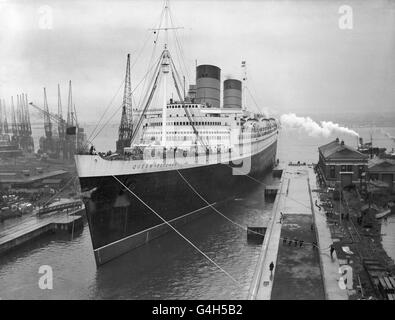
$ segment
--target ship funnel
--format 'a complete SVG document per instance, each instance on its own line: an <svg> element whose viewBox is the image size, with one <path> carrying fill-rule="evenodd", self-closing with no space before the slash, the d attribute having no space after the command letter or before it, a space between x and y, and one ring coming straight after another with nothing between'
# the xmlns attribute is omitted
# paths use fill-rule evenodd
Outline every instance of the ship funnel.
<svg viewBox="0 0 395 320"><path fill-rule="evenodd" d="M241 109L242 107L242 84L240 80L234 79L228 79L224 81L223 106L225 108L234 108Z"/></svg>
<svg viewBox="0 0 395 320"><path fill-rule="evenodd" d="M221 69L215 66L211 65L199 65L196 69L196 103L206 104L210 107L219 108L220 106L220 93Z"/></svg>

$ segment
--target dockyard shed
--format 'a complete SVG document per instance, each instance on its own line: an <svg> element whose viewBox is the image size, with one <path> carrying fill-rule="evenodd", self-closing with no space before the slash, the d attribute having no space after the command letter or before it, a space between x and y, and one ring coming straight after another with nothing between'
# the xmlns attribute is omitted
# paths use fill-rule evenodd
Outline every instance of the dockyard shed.
<svg viewBox="0 0 395 320"><path fill-rule="evenodd" d="M368 160L368 155L363 154L357 150L347 145L342 141L337 138L337 139L318 148L319 152L319 159L318 166L322 173L327 183L333 185L340 182L343 187L353 184L357 184L361 182L361 177L362 173L367 172Z"/></svg>
<svg viewBox="0 0 395 320"><path fill-rule="evenodd" d="M368 169L368 180L373 180L373 181L377 180L382 182L387 185L390 192L395 192L395 159L382 159L377 157L369 160Z"/></svg>
<svg viewBox="0 0 395 320"><path fill-rule="evenodd" d="M60 178L61 182L57 184L60 185L68 179L70 178L70 172L63 170L55 170L57 171L44 172L40 174L25 176L22 172L10 174L4 174L0 175L0 189L13 188L39 188L45 185L43 181L50 179L50 182L54 183L53 179L59 180Z"/></svg>

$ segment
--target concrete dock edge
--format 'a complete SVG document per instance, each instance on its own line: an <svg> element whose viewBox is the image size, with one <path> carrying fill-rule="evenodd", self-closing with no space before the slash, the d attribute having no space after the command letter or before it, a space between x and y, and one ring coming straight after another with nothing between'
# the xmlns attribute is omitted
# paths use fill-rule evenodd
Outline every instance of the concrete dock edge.
<svg viewBox="0 0 395 320"><path fill-rule="evenodd" d="M333 242L330 230L327 224L326 215L318 215L314 207L314 198L319 201L317 196L313 195L311 187L311 183L315 177L313 170L309 170L308 186L310 195L311 207L317 240L318 245L320 249L320 266L324 284L325 296L327 300L348 300L348 291L340 289L338 282L339 276L340 278L339 269L340 265L335 254L333 260L332 260L329 253L329 247Z"/></svg>
<svg viewBox="0 0 395 320"><path fill-rule="evenodd" d="M257 264L255 268L254 274L249 291L247 299L249 300L253 300L257 299L258 292L260 285L262 281L262 276L264 264L272 234L272 232L274 225L277 220L278 208L281 197L281 194L283 194L284 183L285 179L283 174L280 180L280 186L276 196L272 211L272 217L270 218L270 222L267 228L264 240L262 246L259 258Z"/></svg>

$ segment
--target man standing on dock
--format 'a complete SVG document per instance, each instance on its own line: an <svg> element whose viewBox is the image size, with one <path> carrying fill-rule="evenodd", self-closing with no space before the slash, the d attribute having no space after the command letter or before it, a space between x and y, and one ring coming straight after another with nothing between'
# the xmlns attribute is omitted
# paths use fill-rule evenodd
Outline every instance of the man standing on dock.
<svg viewBox="0 0 395 320"><path fill-rule="evenodd" d="M333 247L333 243L332 245L331 243L330 250L331 259L333 259L333 254L335 250L334 245Z"/></svg>
<svg viewBox="0 0 395 320"><path fill-rule="evenodd" d="M269 266L270 274L271 272L271 278L273 275L274 265L273 261L272 261Z"/></svg>
<svg viewBox="0 0 395 320"><path fill-rule="evenodd" d="M281 224L283 222L284 218L284 216L282 212L280 212L280 219L279 223Z"/></svg>

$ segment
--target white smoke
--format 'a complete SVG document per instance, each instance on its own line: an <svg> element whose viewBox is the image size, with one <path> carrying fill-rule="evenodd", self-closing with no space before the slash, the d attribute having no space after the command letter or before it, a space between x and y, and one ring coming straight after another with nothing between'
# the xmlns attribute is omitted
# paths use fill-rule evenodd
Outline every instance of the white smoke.
<svg viewBox="0 0 395 320"><path fill-rule="evenodd" d="M283 114L280 119L282 126L287 128L302 129L306 131L310 136L320 136L328 137L334 133L338 133L349 134L353 136L359 136L359 134L353 130L343 127L338 124L331 121L320 121L320 125L309 117L300 117L293 113Z"/></svg>
<svg viewBox="0 0 395 320"><path fill-rule="evenodd" d="M395 136L393 136L389 133L382 129L381 128L381 133L383 134L388 138L394 141L395 143Z"/></svg>

